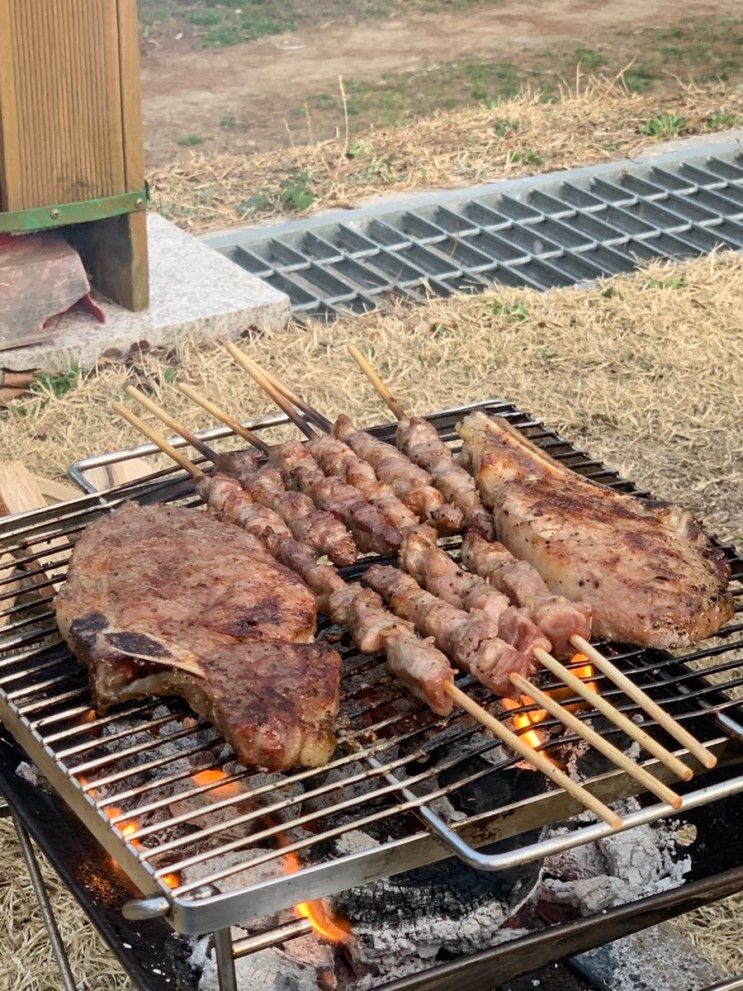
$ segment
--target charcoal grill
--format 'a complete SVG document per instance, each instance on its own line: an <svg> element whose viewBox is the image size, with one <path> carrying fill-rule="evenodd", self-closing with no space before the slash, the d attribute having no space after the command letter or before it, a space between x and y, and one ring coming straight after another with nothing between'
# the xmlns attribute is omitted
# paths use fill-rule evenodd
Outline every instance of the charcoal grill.
<svg viewBox="0 0 743 991"><path fill-rule="evenodd" d="M85 674L60 639L48 599L54 584L62 578L75 538L92 520L128 499L197 505L191 478L167 468L145 479L46 509L9 518L0 524L0 549L11 552L35 590L16 601L10 576L0 579L0 716L4 726L140 893L122 906L128 920L165 919L175 931L187 934L213 933L224 991L234 988L233 958L309 931L305 919L231 944L229 926L455 855L476 868L497 872L604 836L611 830L603 823L583 826L500 853L482 853L482 846L574 817L583 810L566 794L551 789L448 825L431 806L488 773L514 765L516 758L502 757L485 771L468 768L466 758L498 749L496 741L485 743L464 715L456 712L443 724L388 679L380 658L358 655L345 640L338 646L344 656L340 745L327 768L266 777L242 768L206 785L193 782L192 773L222 769L227 758L214 759L220 736L202 720L189 719L183 702L147 701L120 707L103 717L92 717ZM721 766L711 774L688 756L697 776L683 791L682 814L743 791L743 712L734 692L743 686L741 623L736 618L714 638L683 654L601 645L611 658L715 753ZM550 454L583 475L619 491L646 495L510 404L494 400L431 415L440 435L455 447L454 423L473 408L505 417ZM326 857L327 842L348 831L382 825L386 839L364 852ZM608 803L637 793L637 783L616 768L593 776L585 786ZM626 697L598 673L591 676L601 692L676 753L685 754ZM250 867L278 862L294 852L302 863L298 870L233 888L223 883ZM84 473L94 466L157 453L150 444L127 451L90 458L73 466L70 474L89 488ZM669 805L652 804L624 817L625 829L675 814ZM232 783L245 789L200 809L194 833L192 802ZM740 604L743 561L730 546L725 548L733 569L733 593ZM458 683L485 706L496 702L482 687L463 676ZM264 432L287 421L279 415L249 425ZM661 779L670 780L664 767L650 759L643 764ZM373 558L345 570L346 577L358 579ZM545 743L548 752L573 741L564 734ZM393 439L394 425L375 427L377 436ZM220 428L202 434L211 441L230 435ZM191 761L188 771L172 770L177 758ZM353 789L362 780L368 788L362 800ZM175 757L169 747L175 740L181 748ZM257 806L245 812L246 797ZM123 835L122 825L138 822ZM235 826L250 832L234 836ZM448 784L438 783L445 770Z"/></svg>

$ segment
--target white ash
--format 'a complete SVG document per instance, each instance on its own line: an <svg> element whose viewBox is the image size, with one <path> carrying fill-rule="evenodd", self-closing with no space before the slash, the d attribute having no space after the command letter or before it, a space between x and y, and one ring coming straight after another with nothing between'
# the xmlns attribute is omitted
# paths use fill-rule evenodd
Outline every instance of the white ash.
<svg viewBox="0 0 743 991"><path fill-rule="evenodd" d="M674 827L667 823L659 826L643 825L624 832L614 833L596 842L548 857L545 862L545 873L550 875L543 880L541 896L558 904L569 904L585 915L604 910L679 886L690 869L690 857L678 858ZM627 814L641 807L633 798L623 803L619 814Z"/></svg>
<svg viewBox="0 0 743 991"><path fill-rule="evenodd" d="M318 973L314 966L303 964L289 957L281 948L273 947L239 959L235 963L237 986L242 991L305 991L318 991ZM207 957L199 984L199 991L220 991L216 965L213 954Z"/></svg>
<svg viewBox="0 0 743 991"><path fill-rule="evenodd" d="M284 951L288 959L295 961L304 967L312 967L317 974L323 974L323 991L334 991L337 985L334 962L335 952L332 944L318 938L312 933L305 936L290 940L285 944Z"/></svg>
<svg viewBox="0 0 743 991"><path fill-rule="evenodd" d="M363 852L371 849L380 845L377 841L366 832L359 830L350 830L337 838L335 842L335 846L339 856Z"/></svg>
<svg viewBox="0 0 743 991"><path fill-rule="evenodd" d="M22 760L17 766L15 770L16 775L29 784L35 787L39 787L41 779L41 775L36 765Z"/></svg>
<svg viewBox="0 0 743 991"><path fill-rule="evenodd" d="M435 965L439 953L445 949L457 955L471 954L486 947L493 947L527 934L528 930L499 928L505 919L497 913L497 902L495 908L484 906L481 911L459 920L447 920L446 928L441 928L436 935L426 929L427 919L421 919L418 926L411 928L382 926L371 932L354 929L355 943L351 945L352 960L361 973L346 985L356 991L375 991L383 977L384 983L403 978Z"/></svg>

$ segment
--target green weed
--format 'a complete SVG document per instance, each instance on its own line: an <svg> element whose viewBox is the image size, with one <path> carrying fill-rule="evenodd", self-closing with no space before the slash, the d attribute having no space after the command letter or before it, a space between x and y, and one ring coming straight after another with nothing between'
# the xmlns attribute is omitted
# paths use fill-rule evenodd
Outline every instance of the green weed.
<svg viewBox="0 0 743 991"><path fill-rule="evenodd" d="M525 321L529 316L529 311L525 303L522 302L507 304L497 300L489 301L485 304L491 315L503 317L507 322L514 323L519 323Z"/></svg>
<svg viewBox="0 0 743 991"><path fill-rule="evenodd" d="M674 113L669 112L648 119L645 123L641 124L638 129L641 134L652 137L661 138L667 138L681 134L687 127L688 122L686 118Z"/></svg>
<svg viewBox="0 0 743 991"><path fill-rule="evenodd" d="M643 285L643 289L678 290L684 289L687 285L687 281L682 277L677 277L671 276L664 279L650 278L644 281Z"/></svg>
<svg viewBox="0 0 743 991"><path fill-rule="evenodd" d="M55 398L60 398L78 386L84 377L84 370L77 362L73 362L65 372L55 373L39 372L29 387L29 391L41 394L51 393Z"/></svg>
<svg viewBox="0 0 743 991"><path fill-rule="evenodd" d="M205 139L199 135L189 134L177 140L177 144L182 147L192 147L200 145L204 143Z"/></svg>

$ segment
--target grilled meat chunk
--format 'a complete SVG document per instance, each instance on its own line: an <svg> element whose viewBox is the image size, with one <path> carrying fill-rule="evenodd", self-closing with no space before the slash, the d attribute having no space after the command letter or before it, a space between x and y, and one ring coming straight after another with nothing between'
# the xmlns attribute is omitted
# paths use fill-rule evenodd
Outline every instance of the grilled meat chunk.
<svg viewBox="0 0 743 991"><path fill-rule="evenodd" d="M589 640L591 633L591 609L587 602L571 602L563 596L552 594L541 576L531 564L516 559L504 545L494 541L487 541L473 531L465 535L462 547L462 562L469 571L485 578L495 587L527 611L531 619L542 631L552 644L553 652L560 656L569 656L576 652L569 639L577 634Z"/></svg>
<svg viewBox="0 0 743 991"><path fill-rule="evenodd" d="M325 764L334 747L334 720L337 713L340 657L324 644L308 644L314 633L315 603L312 595L295 574L275 562L262 542L234 526L222 524L206 513L175 507L139 507L129 504L90 525L76 544L65 583L54 602L59 626L72 650L88 669L96 707L103 709L115 702L152 695L181 694L194 710L213 721L245 763L274 770Z"/></svg>
<svg viewBox="0 0 743 991"><path fill-rule="evenodd" d="M355 562L357 554L353 538L342 522L330 513L316 507L312 500L305 493L286 490L280 471L272 465L259 465L260 453L245 450L228 452L219 455L216 467L218 471L239 480L244 489L250 493L253 500L276 511L286 523L295 538L308 544L321 554L326 554L337 566L346 566Z"/></svg>
<svg viewBox="0 0 743 991"><path fill-rule="evenodd" d="M510 696L515 694L508 675L514 671L529 677L536 668L534 656L521 653L498 636L498 627L486 613L476 608L466 612L452 606L419 587L412 577L391 567L372 565L365 574L364 579L370 587L387 601L396 614L411 621L422 635L432 637L437 646L451 659L500 696Z"/></svg>
<svg viewBox="0 0 743 991"><path fill-rule="evenodd" d="M437 489L442 493L448 504L455 506L464 514L463 527L480 533L489 540L495 536L492 516L486 510L482 503L474 480L454 458L451 451L439 436L434 426L424 418L410 417L399 421L396 436L398 447L416 464L429 472Z"/></svg>
<svg viewBox="0 0 743 991"><path fill-rule="evenodd" d="M405 571L417 580L419 585L446 602L464 611L480 610L492 620L500 638L524 656L531 657L535 648L551 651L551 643L544 633L531 619L525 609L514 607L507 596L498 591L479 575L466 572L459 568L451 557L420 533L407 533L404 538L400 554L400 561Z"/></svg>
<svg viewBox="0 0 743 991"><path fill-rule="evenodd" d="M378 479L390 485L395 494L418 518L430 523L441 533L455 533L461 529L463 514L456 506L446 503L442 494L432 485L433 479L429 472L417 465L392 445L380 440L366 431L356 429L348 416L340 415L333 426L333 435L349 446L359 458L371 465Z"/></svg>
<svg viewBox="0 0 743 991"><path fill-rule="evenodd" d="M714 547L688 512L612 491L581 478L546 455L505 421L477 412L468 415L457 428L483 500L493 512L500 539L512 554L534 566L553 594L588 603L593 611L593 633L603 638L650 647L667 648L688 646L716 632L733 615L732 600L727 590L730 570L722 552Z"/></svg>

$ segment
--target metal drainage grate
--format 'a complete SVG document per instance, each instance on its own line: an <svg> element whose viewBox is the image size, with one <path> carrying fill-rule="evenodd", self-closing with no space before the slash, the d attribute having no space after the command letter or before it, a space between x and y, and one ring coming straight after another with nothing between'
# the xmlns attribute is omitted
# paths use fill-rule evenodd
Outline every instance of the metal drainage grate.
<svg viewBox="0 0 743 991"><path fill-rule="evenodd" d="M649 259L682 259L702 255L717 247L743 249L743 153L738 143L727 142L694 154L690 150L453 191L407 197L352 211L335 211L294 223L240 230L209 237L205 240L249 271L289 295L296 318L326 318L376 308L390 293L420 299L430 292L445 296L455 292L480 290L498 284L546 289L628 272Z"/></svg>

